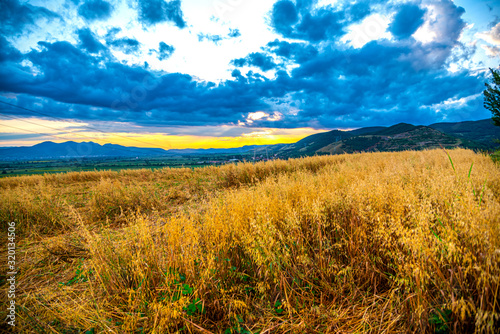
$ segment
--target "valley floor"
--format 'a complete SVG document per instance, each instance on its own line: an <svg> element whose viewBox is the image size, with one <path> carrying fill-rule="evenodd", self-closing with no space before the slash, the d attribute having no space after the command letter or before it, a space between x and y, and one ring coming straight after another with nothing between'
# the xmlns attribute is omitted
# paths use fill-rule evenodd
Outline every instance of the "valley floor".
<svg viewBox="0 0 500 334"><path fill-rule="evenodd" d="M490 157L461 149L339 155L189 169L129 170L36 175L0 179L0 216L2 236L6 241L9 222L15 222L16 333L314 333L406 332L452 333L475 332L496 333L500 327L500 168ZM2 261L0 300L7 300L7 263ZM6 319L7 309L2 305L0 318ZM2 255L7 253L7 242L1 242Z"/></svg>

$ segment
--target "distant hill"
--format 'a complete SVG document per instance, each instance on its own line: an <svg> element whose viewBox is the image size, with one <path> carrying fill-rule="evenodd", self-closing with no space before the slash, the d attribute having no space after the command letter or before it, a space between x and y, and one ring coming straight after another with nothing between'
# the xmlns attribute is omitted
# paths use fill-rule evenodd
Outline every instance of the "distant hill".
<svg viewBox="0 0 500 334"><path fill-rule="evenodd" d="M341 131L335 130L309 136L294 144L288 145L280 149L280 155L295 156L319 154L335 154L368 151L387 151L416 150L440 147L450 148L459 147L474 149L491 149L499 145L494 143L493 139L500 139L500 127L494 126L489 118L488 120L460 122L456 123L438 123L427 126L417 126L405 123L396 124L390 127L372 127L362 128L350 131Z"/></svg>
<svg viewBox="0 0 500 334"><path fill-rule="evenodd" d="M168 155L166 150L155 148L146 148L128 147L112 144L106 144L102 145L91 142L85 142L79 143L71 141L60 143L56 143L48 141L29 147L17 147L0 150L0 160L28 160L51 159L57 159L91 157L136 157Z"/></svg>
<svg viewBox="0 0 500 334"><path fill-rule="evenodd" d="M147 148L129 147L112 144L106 144L102 145L91 142L85 142L79 143L71 141L60 143L56 143L48 141L29 147L12 147L0 149L0 160L44 160L80 158L131 157L147 157L170 156L183 155L206 154L239 154L267 147L266 145L250 145L237 148L219 149L177 149L167 150L156 148Z"/></svg>
<svg viewBox="0 0 500 334"><path fill-rule="evenodd" d="M386 128L379 130L381 131L374 132L371 134L382 136L389 136L404 133L410 132L416 130L420 128L423 128L423 126L415 126L410 124L404 123L400 123L393 126Z"/></svg>
<svg viewBox="0 0 500 334"><path fill-rule="evenodd" d="M166 151L170 154L184 155L199 154L237 154L246 153L254 150L255 149L265 149L265 148L274 145L246 145L246 146L235 148L220 148L198 149L173 149ZM280 145L282 144L277 144Z"/></svg>
<svg viewBox="0 0 500 334"><path fill-rule="evenodd" d="M447 148L462 147L463 141L428 127L422 126L415 126L407 124L399 124L376 133L350 137L338 144L333 143L317 151L317 153L349 153L365 151L388 151L417 150L433 148L438 148L442 146Z"/></svg>
<svg viewBox="0 0 500 334"><path fill-rule="evenodd" d="M364 127L366 128L361 128L354 130L348 132L352 135L361 135L369 133L373 133L379 131L383 131L381 130L386 129L386 127Z"/></svg>
<svg viewBox="0 0 500 334"><path fill-rule="evenodd" d="M387 151L416 150L440 147L452 148L459 147L490 150L498 146L493 139L500 139L500 127L494 126L489 118L488 120L460 122L456 123L438 123L427 126L417 126L405 123L396 124L390 127L369 127L348 131L334 130L309 136L293 144L255 145L224 149L178 149L166 150L155 148L146 148L128 147L111 144L100 145L92 142L77 143L71 141L63 143L44 142L30 147L14 147L0 149L0 160L31 160L94 157L145 157L208 154L239 154L252 152L264 156L294 157L318 154L334 154L367 151Z"/></svg>
<svg viewBox="0 0 500 334"><path fill-rule="evenodd" d="M353 135L346 131L333 130L328 132L316 134L307 137L286 148L288 149L302 151L306 152L316 151L327 145L328 145L334 142L338 142L347 139Z"/></svg>
<svg viewBox="0 0 500 334"><path fill-rule="evenodd" d="M486 120L474 121L469 121L454 123L435 123L428 126L439 131L459 138L463 138L470 141L476 142L488 148L493 148L499 145L494 142L495 139L500 141L500 127L493 125L491 118Z"/></svg>

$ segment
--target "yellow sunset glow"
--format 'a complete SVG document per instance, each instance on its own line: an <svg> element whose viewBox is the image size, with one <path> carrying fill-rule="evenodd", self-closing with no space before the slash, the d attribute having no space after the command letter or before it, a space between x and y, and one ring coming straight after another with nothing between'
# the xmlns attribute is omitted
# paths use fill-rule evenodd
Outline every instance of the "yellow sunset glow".
<svg viewBox="0 0 500 334"><path fill-rule="evenodd" d="M156 147L160 146L164 148L177 149L194 148L192 149L205 148L226 148L239 147L247 145L262 145L294 143L307 136L316 132L311 133L283 135L263 135L232 137L219 137L197 136L179 136L157 135L152 135L134 136L134 139L139 139L142 141L154 143ZM126 146L147 147L152 147L133 140L129 140L119 137L110 136L107 141Z"/></svg>
<svg viewBox="0 0 500 334"><path fill-rule="evenodd" d="M158 132L146 132L149 129L134 127L131 132L99 132L86 129L89 124L73 122L59 122L35 119L30 119L31 124L17 120L3 120L0 124L0 134L4 138L9 138L8 142L3 142L0 146L31 146L44 141L51 141L59 143L67 141L83 142L90 141L100 144L112 143L125 146L144 147L154 147L166 149L182 149L191 148L196 149L205 148L226 148L239 147L247 145L265 145L294 143L307 136L328 130L318 130L310 128L283 129L273 128L245 128L238 126L225 126L224 130L237 130L238 135L231 136L225 135L214 136L202 135L180 135L168 134L168 130L162 133ZM210 132L205 129L192 127L191 133ZM23 139L23 135L31 135ZM140 129L146 133L139 133Z"/></svg>

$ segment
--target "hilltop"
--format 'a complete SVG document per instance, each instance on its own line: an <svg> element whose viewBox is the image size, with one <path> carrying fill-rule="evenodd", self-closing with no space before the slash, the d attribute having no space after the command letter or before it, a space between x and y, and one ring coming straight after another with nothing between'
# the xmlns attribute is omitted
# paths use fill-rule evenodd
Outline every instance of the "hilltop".
<svg viewBox="0 0 500 334"><path fill-rule="evenodd" d="M0 159L5 160L13 160L17 159L22 160L51 159L67 159L85 157L91 158L102 157L119 157L130 156L134 157L138 156L143 157L166 155L168 151L158 148L148 148L126 147L121 145L111 144L106 144L102 145L92 142L79 142L70 141L62 143L55 143L50 141L46 141L30 147L13 147L0 150Z"/></svg>
<svg viewBox="0 0 500 334"><path fill-rule="evenodd" d="M390 127L372 127L362 128L351 131L341 131L335 130L306 137L298 142L281 148L277 152L282 155L295 156L322 154L335 154L359 152L385 152L429 149L442 147L447 148L465 148L489 150L499 145L493 141L500 138L500 128L493 125L490 120L454 123L438 123L427 126L416 126L405 123L396 124Z"/></svg>
<svg viewBox="0 0 500 334"><path fill-rule="evenodd" d="M431 128L458 138L462 138L474 142L484 145L486 147L493 148L499 145L493 141L500 139L500 127L492 125L492 119L484 119L486 120L474 121L468 121L456 123L437 123L429 125Z"/></svg>
<svg viewBox="0 0 500 334"><path fill-rule="evenodd" d="M71 141L60 143L55 143L50 141L46 141L29 147L7 147L0 150L0 160L38 160L45 159L50 160L84 158L114 158L112 157L133 158L138 157L143 158L166 157L189 155L228 154L237 154L246 153L259 148L268 146L251 145L235 148L209 149L171 149L132 147L113 144L106 144L102 145L92 142L77 142Z"/></svg>

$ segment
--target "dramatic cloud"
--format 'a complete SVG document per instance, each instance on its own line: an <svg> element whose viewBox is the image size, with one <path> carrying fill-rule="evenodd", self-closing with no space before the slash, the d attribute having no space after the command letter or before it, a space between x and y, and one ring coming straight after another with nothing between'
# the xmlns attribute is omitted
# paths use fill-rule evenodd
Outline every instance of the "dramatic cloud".
<svg viewBox="0 0 500 334"><path fill-rule="evenodd" d="M314 11L308 11L312 4L304 2L297 5L288 0L280 0L274 5L272 13L272 23L276 30L285 37L299 39L307 40L315 42L341 35L343 34L343 26L342 22L345 17L343 13L339 11L335 11L329 7L323 7Z"/></svg>
<svg viewBox="0 0 500 334"><path fill-rule="evenodd" d="M500 44L500 23L497 23L491 30L488 35L491 42L491 43L496 44Z"/></svg>
<svg viewBox="0 0 500 334"><path fill-rule="evenodd" d="M178 27L182 29L186 26L186 22L185 22L181 8L181 0L164 1L166 0L149 0L147 1L138 1L137 3L139 7L139 17L142 22L147 25L153 25L158 23L167 22L167 21L172 22Z"/></svg>
<svg viewBox="0 0 500 334"><path fill-rule="evenodd" d="M348 10L347 11L350 21L354 23L362 20L370 14L371 12L370 6L368 1L361 1L354 4L350 5Z"/></svg>
<svg viewBox="0 0 500 334"><path fill-rule="evenodd" d="M236 59L231 62L237 67L250 66L254 66L259 68L263 71L267 71L273 69L277 66L274 62L272 57L263 53L258 52L256 53L251 53L245 58Z"/></svg>
<svg viewBox="0 0 500 334"><path fill-rule="evenodd" d="M297 23L299 18L297 10L294 3L288 0L281 0L276 3L273 7L272 14L272 23L276 30L278 32L286 36L292 34L292 26Z"/></svg>
<svg viewBox="0 0 500 334"><path fill-rule="evenodd" d="M442 44L446 46L456 45L459 38L463 30L466 26L466 23L461 16L466 12L464 8L457 6L450 0L436 0L430 2L431 6L429 9L432 15L432 19L429 23L429 28L435 35L433 42Z"/></svg>
<svg viewBox="0 0 500 334"><path fill-rule="evenodd" d="M113 25L96 26L96 21L110 16L98 14L86 17L85 26L73 26L66 39L53 38L57 32L43 40L37 39L28 47L10 34L20 34L23 28L43 17L56 17L44 8L4 1L1 7L13 15L12 8L25 12L29 21L18 25L2 12L7 24L2 26L0 38L0 91L14 103L66 119L91 121L100 120L155 126L208 125L214 126L227 125L256 128L295 128L300 127L323 128L389 125L399 122L426 124L435 122L487 118L490 114L482 106L481 92L485 81L484 72L459 68L449 71L450 64L471 59L477 49L462 42L465 29L464 9L447 0L411 1L396 5L380 1L339 1L332 5L324 5L314 0L279 0L267 6L268 24L262 31L269 33L263 40L260 35L244 45L249 29L232 22L221 25L207 17L212 29L176 29L186 27L180 1L154 1L136 1L136 7L127 9L135 15L138 10L141 25L132 19L133 29L115 22L115 14L111 20ZM224 59L224 76L211 82L184 70L193 59L197 59L203 68L210 67L224 53L228 45L238 51ZM498 55L499 24L480 35L489 42L487 52ZM379 30L362 43L352 43L358 34L365 33L373 20L380 20ZM91 2L86 1L79 4L78 12ZM172 23L163 27L149 28L163 22ZM186 6L186 18L195 18ZM11 111L24 115L23 110Z"/></svg>
<svg viewBox="0 0 500 334"><path fill-rule="evenodd" d="M463 8L455 6L451 1L432 1L432 17L428 17L427 28L432 31L434 39L425 43L414 40L404 40L418 30L423 24L426 11L415 5L407 4L399 7L389 28L398 39L392 41L383 39L367 43L360 50L337 44L330 34L330 43L327 47L317 48L308 43L293 43L278 40L268 43L263 52L250 54L246 57L233 60L235 67L253 66L265 71L277 67L273 55L297 65L289 74L279 70L273 83L275 102L269 101L273 108L281 108L285 105L294 112L284 116L283 122L297 122L301 124L329 126L347 125L367 120L375 124L389 124L399 121L426 123L430 118L439 121L455 117L450 108L442 108L442 102L449 101L445 104L466 99L467 103L460 104L462 118L473 118L482 107L478 94L482 88L484 76L471 76L466 70L451 75L445 68L455 47L463 47L458 40L465 24L461 17L464 12ZM302 31L303 39L309 42L318 40L320 35L310 34L299 26L305 22L309 22L309 30L314 28L303 8L290 1L282 0L275 4L272 14L274 28L286 37L298 37ZM312 10L311 18L329 17L322 8ZM239 81L244 80L238 70L232 74ZM336 20L346 25L350 24L349 20ZM460 56L470 57L468 49ZM355 18L368 15L369 11L365 6L365 13ZM336 31L341 32L345 27L339 26ZM323 27L333 26L324 23ZM483 118L488 114L482 111Z"/></svg>
<svg viewBox="0 0 500 334"><path fill-rule="evenodd" d="M267 44L267 50L279 56L289 60L292 60L300 64L312 59L318 55L318 50L311 45L304 43L291 43L284 41L280 41L276 39L276 40Z"/></svg>
<svg viewBox="0 0 500 334"><path fill-rule="evenodd" d="M280 0L274 4L271 15L271 23L275 30L283 36L287 38L300 39L312 42L317 42L334 39L345 34L345 27L349 24L355 23L361 20L370 14L371 10L367 1L361 1L354 5L348 5L344 7L333 8L332 6L315 7L316 1L310 0L297 0L295 3L289 0Z"/></svg>
<svg viewBox="0 0 500 334"><path fill-rule="evenodd" d="M109 29L105 37L106 44L119 50L126 54L132 54L137 53L140 49L141 43L135 39L127 37L117 38L116 35L121 32L121 28L115 27Z"/></svg>
<svg viewBox="0 0 500 334"><path fill-rule="evenodd" d="M87 20L91 21L98 20L104 20L109 18L112 14L113 6L109 3L105 1L101 0L86 0L83 4L79 6L78 11L79 15L80 15Z"/></svg>
<svg viewBox="0 0 500 334"><path fill-rule="evenodd" d="M80 42L80 47L81 47L91 53L98 53L101 51L106 49L104 45L103 45L98 41L93 33L88 28L77 30L77 34Z"/></svg>
<svg viewBox="0 0 500 334"><path fill-rule="evenodd" d="M228 35L229 38L236 38L241 36L241 34L239 30L240 29L230 29L230 31Z"/></svg>
<svg viewBox="0 0 500 334"><path fill-rule="evenodd" d="M426 11L422 9L415 5L409 4L403 4L400 8L392 23L389 27L389 31L397 38L407 38L411 36L424 22L423 17Z"/></svg>
<svg viewBox="0 0 500 334"><path fill-rule="evenodd" d="M126 54L132 54L138 52L140 47L141 43L134 39L130 38L122 38L118 39L107 41L108 45L109 45L114 47L120 50Z"/></svg>
<svg viewBox="0 0 500 334"><path fill-rule="evenodd" d="M1 67L0 72L0 90L46 98L36 102L49 105L52 114L60 111L60 117L110 120L119 120L158 124L218 124L230 122L234 123L243 118L243 114L251 112L256 108L263 108L267 106L259 98L271 93L264 94L261 87L253 87L244 83L227 82L215 87L214 83L198 83L190 76L177 73L159 75L138 67L131 67L108 60L103 67L102 60L83 52L68 42L45 43L40 41L41 51L34 50L25 56L41 72L35 77L28 68L17 66ZM68 110L67 105L58 105L50 100L79 106ZM97 109L88 110L89 106Z"/></svg>
<svg viewBox="0 0 500 334"><path fill-rule="evenodd" d="M500 57L500 22L492 26L491 30L477 34L477 36L492 45L482 45L482 47L486 53L489 57L496 58Z"/></svg>
<svg viewBox="0 0 500 334"><path fill-rule="evenodd" d="M500 46L496 46L482 45L482 47L485 51L488 56L492 58L500 58Z"/></svg>
<svg viewBox="0 0 500 334"><path fill-rule="evenodd" d="M107 32L105 36L105 39L107 43L111 43L115 38L116 40L116 36L120 31L121 33L122 29L118 27L111 27Z"/></svg>
<svg viewBox="0 0 500 334"><path fill-rule="evenodd" d="M0 3L0 19L1 23L0 28L0 33L8 35L17 34L21 34L22 30L27 26L35 24L36 21L43 18L48 20L61 17L59 15L43 7L39 7L26 4L22 4L16 0L2 0Z"/></svg>
<svg viewBox="0 0 500 334"><path fill-rule="evenodd" d="M5 37L0 35L0 62L13 61L18 61L22 58L22 54L7 41Z"/></svg>
<svg viewBox="0 0 500 334"><path fill-rule="evenodd" d="M317 121L324 125L332 126L337 123L354 123L368 118L375 124L389 124L399 121L425 123L429 118L442 120L452 116L445 113L438 115L432 106L448 99L452 100L474 95L481 91L484 78L471 76L466 71L451 75L443 68L421 70L412 67L412 47L394 46L387 42L370 42L362 48L345 51L332 50L321 53L316 58L304 63L293 71L289 80L291 85L297 86L302 89L292 93L292 101L300 101L296 106L301 110L298 114L302 120ZM478 98L463 112L472 118L481 106Z"/></svg>
<svg viewBox="0 0 500 334"><path fill-rule="evenodd" d="M160 42L158 51L156 51L158 55L158 59L161 61L162 60L168 59L173 53L175 50L175 48L174 47L163 42Z"/></svg>

